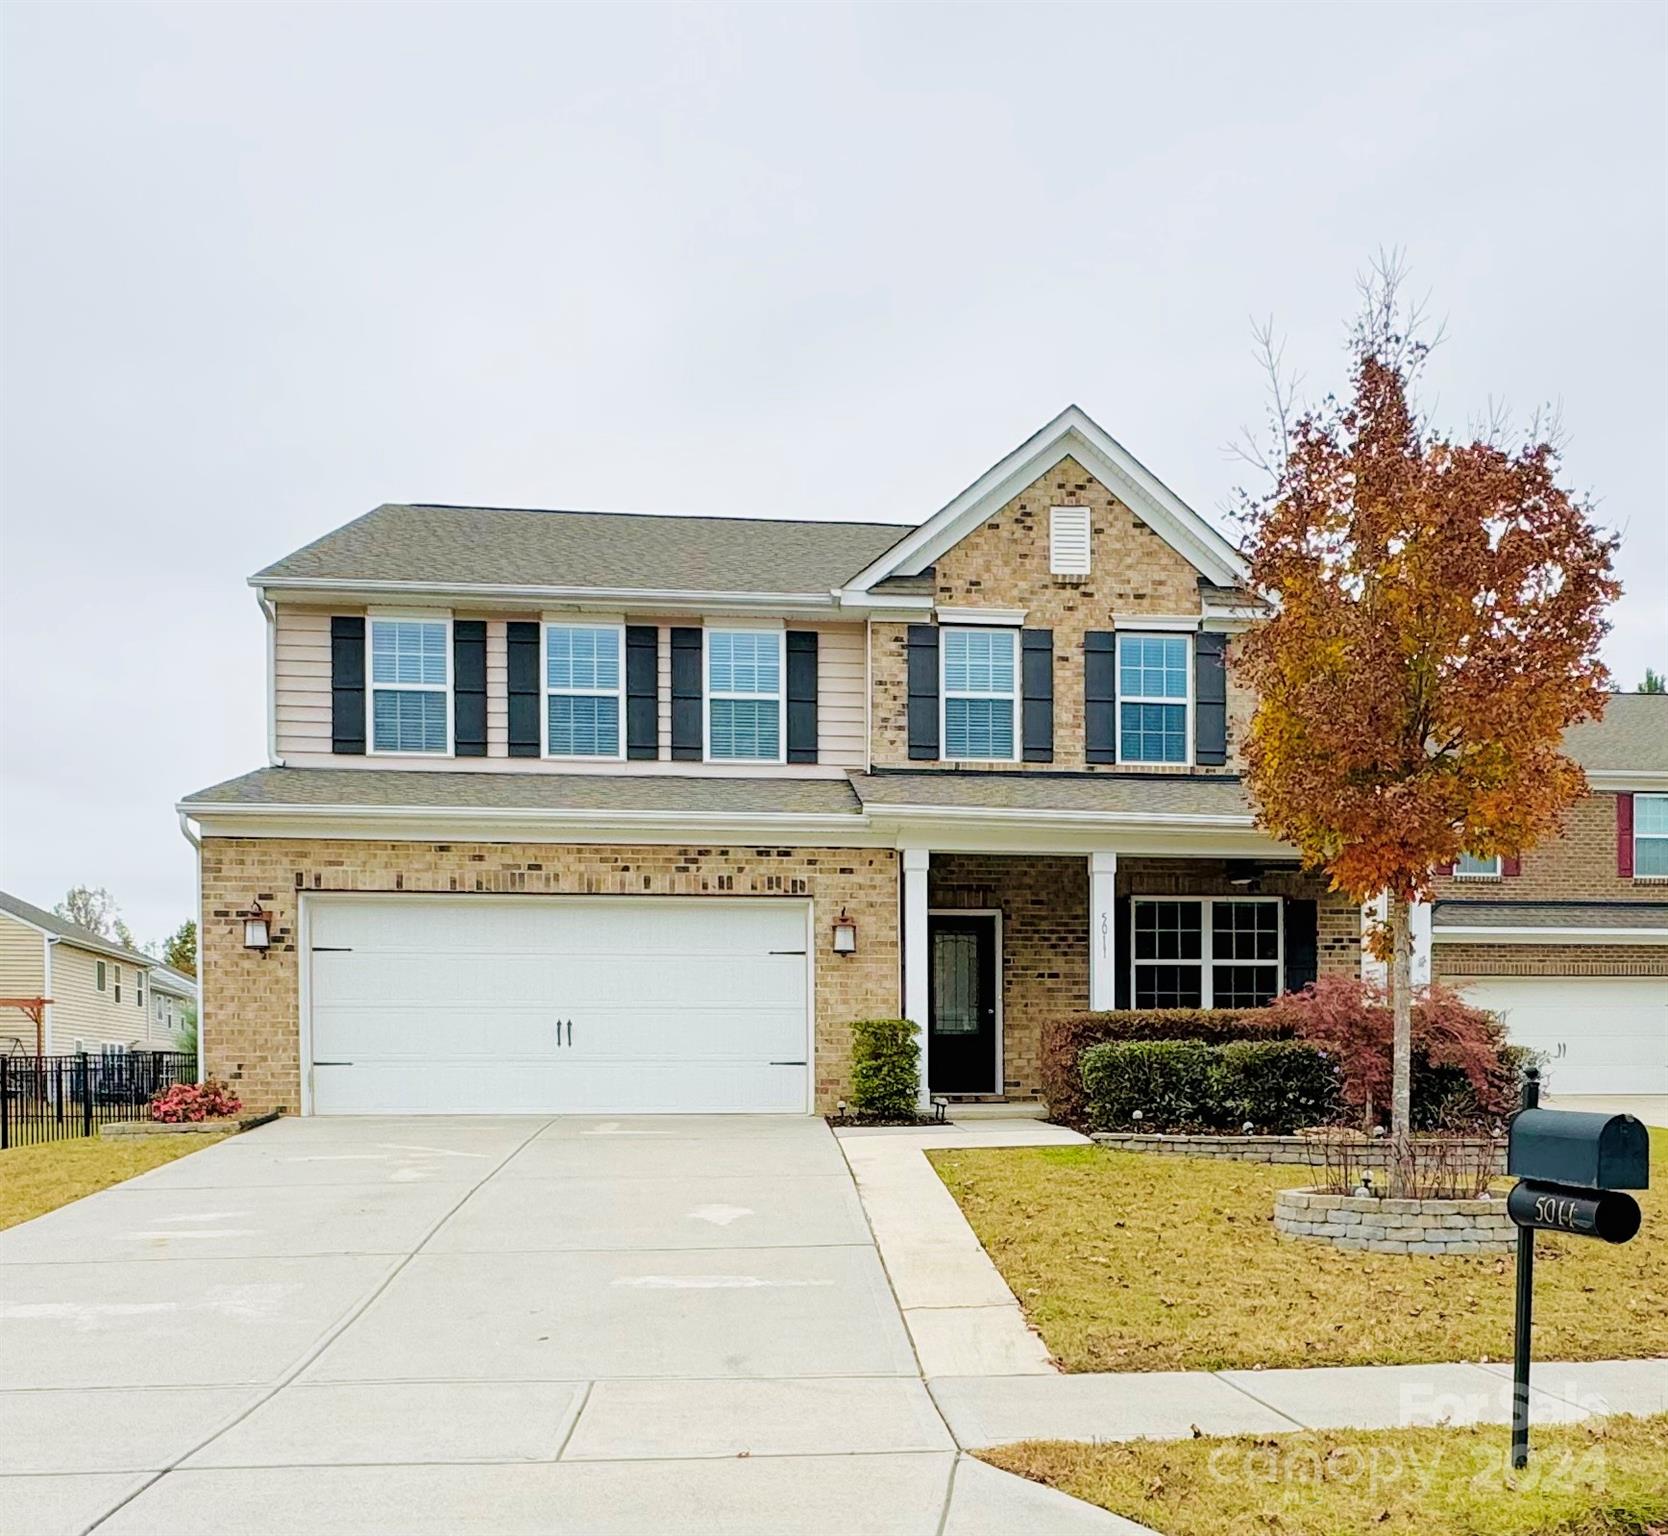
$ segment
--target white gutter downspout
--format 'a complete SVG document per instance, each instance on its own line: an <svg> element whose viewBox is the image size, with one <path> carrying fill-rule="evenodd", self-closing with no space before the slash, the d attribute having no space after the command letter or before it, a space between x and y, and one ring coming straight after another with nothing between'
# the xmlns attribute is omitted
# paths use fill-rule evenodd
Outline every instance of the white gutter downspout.
<svg viewBox="0 0 1668 1536"><path fill-rule="evenodd" d="M44 936L43 992L49 1000L53 994L53 949L59 938L49 934ZM46 1055L52 1054L53 1017L53 1004L49 1001L43 1010L42 1053Z"/></svg>
<svg viewBox="0 0 1668 1536"><path fill-rule="evenodd" d="M265 652L266 656L266 726L269 763L274 766L285 766L277 751L277 729L275 704L276 684L275 666L276 656L276 608L266 596L264 588L256 588L256 598L266 622ZM201 1027L201 1018L199 1013L199 1032Z"/></svg>
<svg viewBox="0 0 1668 1536"><path fill-rule="evenodd" d="M197 1083L202 1084L206 1077L206 1035L205 988L203 984L206 954L205 945L206 930L203 896L202 848L200 839L192 829L187 815L182 811L177 813L182 836L192 845L196 855L196 904L197 926L197 994Z"/></svg>

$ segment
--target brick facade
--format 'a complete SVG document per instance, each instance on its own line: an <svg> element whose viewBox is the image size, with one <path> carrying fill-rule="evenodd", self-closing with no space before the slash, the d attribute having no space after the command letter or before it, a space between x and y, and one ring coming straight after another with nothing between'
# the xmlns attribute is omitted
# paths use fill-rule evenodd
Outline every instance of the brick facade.
<svg viewBox="0 0 1668 1536"><path fill-rule="evenodd" d="M1593 945L1445 943L1434 946L1434 964L1438 980L1455 981L1485 977L1540 976L1668 976L1668 946L1611 944Z"/></svg>
<svg viewBox="0 0 1668 1536"><path fill-rule="evenodd" d="M826 933L842 906L859 923L859 952L844 958L820 948L815 957L816 1104L828 1111L849 1091L849 1021L864 1016L893 1016L900 1010L897 855L890 850L454 843L204 838L202 848L204 927L202 935L203 1047L208 1074L230 1079L251 1111L300 1107L298 897L302 891L805 897L814 902L815 932ZM273 945L265 956L243 948L240 914L256 896L273 917Z"/></svg>
<svg viewBox="0 0 1668 1536"><path fill-rule="evenodd" d="M1198 571L1072 458L1067 457L939 558L935 566L935 600L952 607L1024 608L1028 627L1052 630L1054 643L1054 757L1051 763L994 765L1022 771L1111 771L1111 765L1089 765L1085 755L1083 636L1087 631L1112 629L1113 619L1144 615L1174 617L1201 613ZM872 758L876 766L926 766L907 757L906 623L877 622L871 626L872 708ZM1056 577L1049 570L1049 513L1052 506L1089 506L1092 511L1091 574L1087 577ZM1121 768L1121 772L1231 771L1252 703L1229 674L1229 763L1227 769Z"/></svg>

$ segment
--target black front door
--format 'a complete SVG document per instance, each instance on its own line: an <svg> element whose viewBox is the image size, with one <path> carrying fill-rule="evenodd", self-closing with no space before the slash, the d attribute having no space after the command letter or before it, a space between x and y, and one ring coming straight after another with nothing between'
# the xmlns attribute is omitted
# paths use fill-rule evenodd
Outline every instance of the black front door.
<svg viewBox="0 0 1668 1536"><path fill-rule="evenodd" d="M997 1044L997 955L995 915L933 915L929 922L930 947L928 1073L931 1092L947 1094L992 1094L1000 1092Z"/></svg>

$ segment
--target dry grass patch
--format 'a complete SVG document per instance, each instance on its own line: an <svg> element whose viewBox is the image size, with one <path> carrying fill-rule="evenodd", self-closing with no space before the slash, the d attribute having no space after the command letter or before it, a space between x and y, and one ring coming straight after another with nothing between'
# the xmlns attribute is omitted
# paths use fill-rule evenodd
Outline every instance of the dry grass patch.
<svg viewBox="0 0 1668 1536"><path fill-rule="evenodd" d="M103 1139L98 1137L58 1141L0 1151L0 1230L15 1225L223 1140L225 1136L193 1135Z"/></svg>
<svg viewBox="0 0 1668 1536"><path fill-rule="evenodd" d="M1113 1511L1167 1536L1653 1536L1668 1531L1668 1416L1608 1419L1536 1430L1530 1466L1515 1474L1506 1467L1507 1431L1501 1428L1307 1432L1288 1435L1089 1445L1058 1442L1030 1442L981 1453L983 1460Z"/></svg>
<svg viewBox="0 0 1668 1536"><path fill-rule="evenodd" d="M1313 1182L1308 1169L1116 1153L1094 1146L935 1151L931 1160L1055 1357L1070 1372L1411 1363L1508 1358L1511 1345L1513 1265L1503 1256L1435 1257L1354 1253L1274 1234L1273 1191ZM1543 1234L1537 1248L1535 1348L1538 1358L1576 1360L1668 1355L1668 1133L1652 1136L1654 1190L1641 1194L1644 1229L1624 1248Z"/></svg>

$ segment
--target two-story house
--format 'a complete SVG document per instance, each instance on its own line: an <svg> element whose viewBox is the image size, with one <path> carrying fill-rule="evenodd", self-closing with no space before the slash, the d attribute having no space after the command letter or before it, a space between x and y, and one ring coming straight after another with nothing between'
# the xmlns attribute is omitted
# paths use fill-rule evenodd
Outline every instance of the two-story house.
<svg viewBox="0 0 1668 1536"><path fill-rule="evenodd" d="M269 766L190 796L178 807L201 847L201 1035L208 1071L233 1078L247 1104L313 1112L833 1110L849 1088L849 1021L901 1013L917 1020L932 1093L1034 1099L1042 1019L1069 1007L1256 1005L1323 972L1358 970L1361 914L1254 827L1236 763L1250 704L1224 662L1234 636L1259 619L1238 552L1084 413L1071 407L919 525L630 515L386 504L251 577L267 620Z"/></svg>

